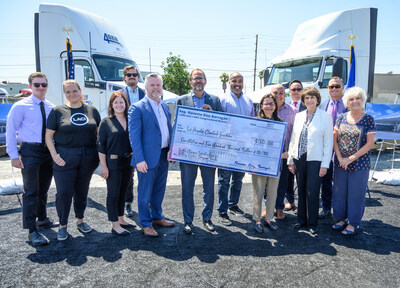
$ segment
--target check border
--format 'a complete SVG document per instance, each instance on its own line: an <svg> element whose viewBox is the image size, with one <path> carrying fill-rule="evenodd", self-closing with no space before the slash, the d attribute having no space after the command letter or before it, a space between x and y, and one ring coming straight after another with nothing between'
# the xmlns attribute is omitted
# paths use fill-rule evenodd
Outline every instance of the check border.
<svg viewBox="0 0 400 288"><path fill-rule="evenodd" d="M241 115L234 114L216 111L212 111L185 106L178 105L176 111L176 115L171 142L170 153L170 160L191 164L203 166L214 168L220 168L233 171L242 172L246 172L265 176L278 177L280 172L281 164L281 158L279 161L276 174L264 173L247 169L241 169L234 167L223 165L213 165L205 162L199 161L192 161L184 159L178 157L174 157L174 147L179 146L175 144L175 140L177 125L179 122L179 111L182 109L186 110L190 110L203 113L209 113L222 115L232 117L246 119L253 121L272 122L276 125L284 125L282 139L280 143L280 155L282 155L284 144L285 134L286 136L287 123L258 118L248 117Z"/></svg>

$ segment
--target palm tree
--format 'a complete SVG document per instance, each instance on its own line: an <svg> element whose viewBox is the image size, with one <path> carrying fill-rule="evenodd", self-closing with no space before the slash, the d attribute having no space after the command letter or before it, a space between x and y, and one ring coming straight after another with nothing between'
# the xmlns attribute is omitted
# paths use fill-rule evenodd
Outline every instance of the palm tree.
<svg viewBox="0 0 400 288"><path fill-rule="evenodd" d="M222 87L224 91L225 94L227 86L226 83L227 83L229 79L229 75L228 74L224 72L224 73L221 74L220 78L222 83Z"/></svg>

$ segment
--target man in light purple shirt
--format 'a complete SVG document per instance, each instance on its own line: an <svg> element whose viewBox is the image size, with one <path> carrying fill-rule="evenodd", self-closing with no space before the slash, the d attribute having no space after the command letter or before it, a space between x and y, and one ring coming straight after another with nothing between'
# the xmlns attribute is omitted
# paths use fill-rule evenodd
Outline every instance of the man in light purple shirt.
<svg viewBox="0 0 400 288"><path fill-rule="evenodd" d="M50 185L53 172L52 167L52 160L44 141L44 135L46 127L46 120L50 112L54 105L45 99L48 84L46 76L39 71L30 75L28 79L29 86L32 90L32 95L14 104L9 112L7 120L6 134L7 152L11 158L12 166L21 169L24 187L22 214L23 218L23 229L29 229L29 240L35 245L43 245L48 243L49 241L42 233L38 232L37 227L55 227L54 222L47 217L46 207L47 203L47 195ZM22 142L20 149L21 156L18 155L17 142Z"/></svg>
<svg viewBox="0 0 400 288"><path fill-rule="evenodd" d="M294 107L286 103L285 102L286 92L285 94L285 89L282 85L278 84L273 86L271 90L271 94L275 96L278 106L278 115L282 120L282 121L287 123L287 127L284 144L284 152L287 152L289 145L295 118L297 111ZM283 212L284 206L284 201L285 195L289 202L294 206L294 197L293 192L288 191L288 184L290 175L287 164L287 155L283 154L286 155L282 157L282 166L278 188L275 209L276 207L276 216L278 219L282 219L285 217Z"/></svg>
<svg viewBox="0 0 400 288"><path fill-rule="evenodd" d="M218 186L219 206L218 210L221 219L221 223L227 226L232 225L227 215L227 211L236 216L244 216L244 212L238 206L242 184L242 180L246 173L222 169L218 168ZM222 111L229 113L251 117L255 117L253 101L243 93L243 77L240 73L236 72L230 75L229 79L230 91L221 98L221 103ZM230 189L230 195L228 200L229 187Z"/></svg>
<svg viewBox="0 0 400 288"><path fill-rule="evenodd" d="M335 76L330 79L328 86L328 91L330 95L330 98L322 102L321 103L318 108L328 112L331 116L333 125L332 130L336 123L336 119L337 119L339 115L347 111L345 107L342 99L344 95L344 89L343 80L339 77ZM321 190L322 210L319 215L319 218L323 219L329 217L331 214L332 190L333 168L333 161L331 161L329 168L322 180Z"/></svg>

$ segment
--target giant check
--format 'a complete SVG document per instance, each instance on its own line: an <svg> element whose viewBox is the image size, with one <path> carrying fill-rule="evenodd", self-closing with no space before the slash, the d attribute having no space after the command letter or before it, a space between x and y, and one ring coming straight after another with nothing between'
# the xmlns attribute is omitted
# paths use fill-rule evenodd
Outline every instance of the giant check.
<svg viewBox="0 0 400 288"><path fill-rule="evenodd" d="M286 129L286 123L255 118L251 118L237 115L205 110L182 106L178 106L177 109L170 154L170 159L182 162L206 166L270 176L277 177L279 173Z"/></svg>

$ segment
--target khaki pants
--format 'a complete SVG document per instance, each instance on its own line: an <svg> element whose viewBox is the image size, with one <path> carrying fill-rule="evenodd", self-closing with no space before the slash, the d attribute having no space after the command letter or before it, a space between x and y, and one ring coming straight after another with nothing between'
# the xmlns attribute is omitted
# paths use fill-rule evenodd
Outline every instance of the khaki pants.
<svg viewBox="0 0 400 288"><path fill-rule="evenodd" d="M261 214L264 192L266 191L267 196L266 201L266 219L272 219L274 216L274 210L276 202L278 183L279 185L279 179L280 173L277 178L266 176L256 175L252 174L253 198L253 218L256 222L261 220Z"/></svg>

